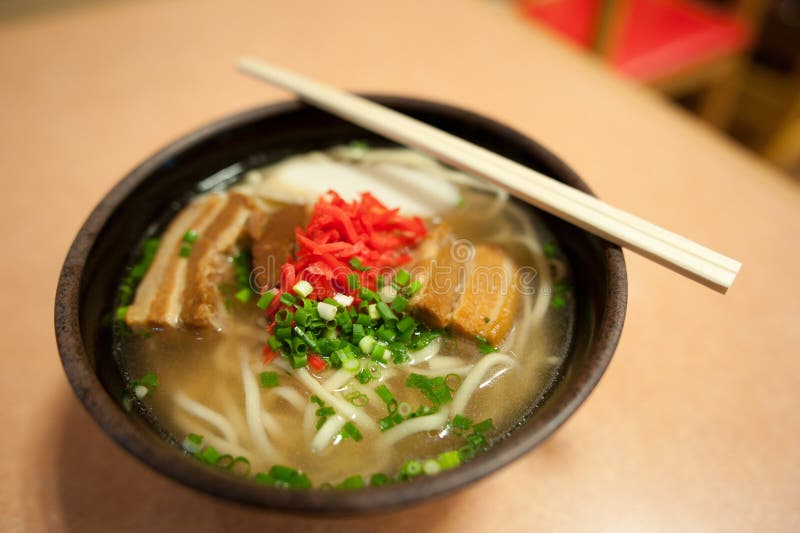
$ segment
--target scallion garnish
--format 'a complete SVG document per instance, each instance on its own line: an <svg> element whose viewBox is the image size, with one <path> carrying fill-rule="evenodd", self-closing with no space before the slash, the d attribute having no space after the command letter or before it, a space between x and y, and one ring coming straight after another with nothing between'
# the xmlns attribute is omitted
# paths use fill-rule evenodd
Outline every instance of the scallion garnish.
<svg viewBox="0 0 800 533"><path fill-rule="evenodd" d="M250 299L252 295L252 291L248 288L243 288L236 292L234 296L236 299L243 303L247 303Z"/></svg>
<svg viewBox="0 0 800 533"><path fill-rule="evenodd" d="M183 242L190 244L192 244L196 242L198 238L198 234L197 231L191 229L186 231L182 238Z"/></svg>
<svg viewBox="0 0 800 533"><path fill-rule="evenodd" d="M452 426L461 430L468 430L472 425L472 420L462 415L458 414L453 419L451 423Z"/></svg>
<svg viewBox="0 0 800 533"><path fill-rule="evenodd" d="M382 473L377 473L372 475L370 479L370 485L376 487L386 485L390 481L389 477Z"/></svg>
<svg viewBox="0 0 800 533"><path fill-rule="evenodd" d="M338 489L350 490L363 488L365 484L363 479L361 475L356 475L347 478L337 485L336 486L337 490Z"/></svg>
<svg viewBox="0 0 800 533"><path fill-rule="evenodd" d="M476 335L477 347L481 354L486 354L498 351L498 348L490 344L486 338L480 335Z"/></svg>
<svg viewBox="0 0 800 533"><path fill-rule="evenodd" d="M342 428L340 434L343 439L351 438L357 442L361 441L363 437L361 433L353 423L354 422L347 422Z"/></svg>
<svg viewBox="0 0 800 533"><path fill-rule="evenodd" d="M347 275L347 285L350 290L356 290L360 288L360 280L358 274L355 273Z"/></svg>
<svg viewBox="0 0 800 533"><path fill-rule="evenodd" d="M349 260L349 265L353 268L360 271L366 271L370 270L370 266L364 266L361 261L358 257L354 257Z"/></svg>
<svg viewBox="0 0 800 533"><path fill-rule="evenodd" d="M451 391L446 385L444 377L429 378L420 374L413 373L408 375L406 382L406 386L420 390L433 404L436 407L448 402L452 399Z"/></svg>
<svg viewBox="0 0 800 533"><path fill-rule="evenodd" d="M393 301L391 307L394 311L399 312L403 312L408 304L408 299L401 295L397 295Z"/></svg>
<svg viewBox="0 0 800 533"><path fill-rule="evenodd" d="M270 305L276 296L275 290L270 290L261 295L256 305L262 310L266 310Z"/></svg>
<svg viewBox="0 0 800 533"><path fill-rule="evenodd" d="M321 318L326 321L330 321L334 319L338 310L336 305L329 304L323 301L317 304L317 310L320 317Z"/></svg>
<svg viewBox="0 0 800 533"><path fill-rule="evenodd" d="M276 387L280 385L279 378L277 372L271 371L260 372L260 378L261 386L265 388L271 388Z"/></svg>
<svg viewBox="0 0 800 533"><path fill-rule="evenodd" d="M422 282L418 280L413 280L409 286L407 287L405 291L408 296L412 296L418 292L422 287Z"/></svg>
<svg viewBox="0 0 800 533"><path fill-rule="evenodd" d="M325 423L329 417L335 414L333 407L327 406L318 396L314 395L310 398L312 402L317 404L319 408L315 411L315 415L319 418L317 422L316 429L320 429Z"/></svg>
<svg viewBox="0 0 800 533"><path fill-rule="evenodd" d="M293 291L304 298L308 297L312 293L314 289L310 282L303 280L297 282L293 287Z"/></svg>
<svg viewBox="0 0 800 533"><path fill-rule="evenodd" d="M395 282L402 287L408 284L410 280L410 273L403 269L399 269L395 277Z"/></svg>
<svg viewBox="0 0 800 533"><path fill-rule="evenodd" d="M461 461L460 455L457 450L452 450L438 455L437 460L442 470L448 470L456 467L460 465Z"/></svg>

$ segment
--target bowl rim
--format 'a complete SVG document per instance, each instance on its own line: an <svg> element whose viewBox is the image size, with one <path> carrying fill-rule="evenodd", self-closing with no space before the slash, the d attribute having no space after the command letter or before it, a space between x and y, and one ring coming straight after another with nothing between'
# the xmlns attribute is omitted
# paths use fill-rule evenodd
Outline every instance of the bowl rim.
<svg viewBox="0 0 800 533"><path fill-rule="evenodd" d="M117 207L154 171L173 157L221 133L248 124L312 107L298 100L289 100L255 107L224 117L183 135L158 151L132 170L108 192L92 211L74 239L63 264L56 293L54 316L57 345L64 371L77 397L104 432L135 457L161 474L197 490L237 502L280 511L321 514L347 514L375 512L412 504L451 493L505 466L534 448L565 422L587 398L605 371L616 349L623 327L627 301L627 275L622 249L607 241L599 239L607 281L605 300L606 309L593 337L588 357L591 363L578 367L574 386L565 392L552 416L523 431L519 439L501 441L491 451L460 467L429 478L353 491L295 491L262 486L221 473L198 462L177 460L182 452L166 446L127 414L106 390L93 370L81 335L79 302L84 268L98 236ZM555 170L556 175L567 184L589 194L594 194L578 175L558 157L535 141L518 131L487 117L462 108L426 99L380 94L363 94L368 98L387 106L398 106L442 116L489 131L502 140L507 140Z"/></svg>

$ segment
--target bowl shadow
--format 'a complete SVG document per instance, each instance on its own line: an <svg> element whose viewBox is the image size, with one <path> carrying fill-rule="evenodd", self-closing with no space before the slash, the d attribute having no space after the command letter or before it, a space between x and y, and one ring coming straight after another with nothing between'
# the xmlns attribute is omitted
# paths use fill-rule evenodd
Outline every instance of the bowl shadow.
<svg viewBox="0 0 800 533"><path fill-rule="evenodd" d="M280 531L381 532L408 531L408 524L414 524L415 533L423 533L442 530L449 515L459 508L459 493L403 510L356 518L327 518L282 514L224 501L188 488L148 468L127 453L99 429L65 384L55 396L53 412L57 421L49 446L54 450L48 470L54 473L54 478L47 480L52 488L43 492L46 501L40 503L52 513L49 530L82 531L147 531L151 533L163 531L190 531L194 533L231 530L241 532L271 530Z"/></svg>

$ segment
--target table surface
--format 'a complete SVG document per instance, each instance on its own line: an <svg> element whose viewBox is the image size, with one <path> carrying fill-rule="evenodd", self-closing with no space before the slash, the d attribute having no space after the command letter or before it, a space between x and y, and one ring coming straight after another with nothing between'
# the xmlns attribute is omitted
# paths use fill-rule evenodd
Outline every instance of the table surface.
<svg viewBox="0 0 800 533"><path fill-rule="evenodd" d="M795 183L657 96L617 78L541 30L523 23L504 2L451 0L402 2L150 1L94 4L3 21L0 25L0 208L3 231L2 356L9 364L0 375L0 398L7 414L0 467L0 531L212 531L217 530L404 531L412 519L418 531L689 531L787 531L800 529L800 378L800 274L800 192ZM106 437L86 414L68 387L57 357L51 315L58 272L67 248L90 209L120 177L151 152L183 133L230 112L286 98L286 94L233 73L233 60L242 53L254 53L348 89L420 96L464 106L503 121L543 142L572 164L602 198L744 261L743 272L725 297L627 252L630 292L627 322L617 353L603 380L580 410L547 443L505 469L455 495L396 513L362 519L328 520L277 515L220 501L176 484L143 466Z"/></svg>

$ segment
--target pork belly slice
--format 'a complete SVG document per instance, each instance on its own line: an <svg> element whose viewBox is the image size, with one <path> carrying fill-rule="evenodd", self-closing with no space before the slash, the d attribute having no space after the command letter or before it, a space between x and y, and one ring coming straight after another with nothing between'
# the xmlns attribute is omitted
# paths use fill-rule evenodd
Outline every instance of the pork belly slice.
<svg viewBox="0 0 800 533"><path fill-rule="evenodd" d="M446 226L440 226L418 247L416 260L412 268L412 277L422 283L421 290L409 301L409 309L432 328L449 327L455 332L472 337L480 335L493 345L499 344L510 331L519 300L519 293L515 281L516 271L514 263L499 246L480 245L470 248L469 244L454 240Z"/></svg>
<svg viewBox="0 0 800 533"><path fill-rule="evenodd" d="M193 246L188 261L186 282L180 319L184 325L193 328L220 327L219 316L223 303L218 287L225 274L229 274L229 258L235 252L237 244L245 231L246 223L256 207L252 199L244 195L236 193L229 193L227 203L214 220L199 236Z"/></svg>
<svg viewBox="0 0 800 533"><path fill-rule="evenodd" d="M479 335L486 338L490 344L497 345L502 341L511 329L519 300L518 286L515 282L516 270L514 262L497 246L480 245L475 248L474 258L467 276L464 290L450 318L450 323L454 331L473 337Z"/></svg>
<svg viewBox="0 0 800 533"><path fill-rule="evenodd" d="M269 214L259 210L253 213L247 223L247 230L253 241L252 255L256 287L262 292L275 286L280 282L280 266L288 260L293 250L295 229L304 226L307 218L307 210L305 206L299 205L289 205Z"/></svg>
<svg viewBox="0 0 800 533"><path fill-rule="evenodd" d="M446 225L440 225L417 248L417 258L411 268L413 278L422 284L421 288L408 303L415 314L433 328L442 328L448 324L450 315L463 290L466 273L470 259L469 254L461 253Z"/></svg>
<svg viewBox="0 0 800 533"><path fill-rule="evenodd" d="M161 237L158 250L148 271L137 289L135 297L126 314L126 323L131 327L177 327L182 307L182 299L186 282L187 260L180 255L184 234L191 229L201 234L214 220L227 203L226 195L208 195L200 198L180 211Z"/></svg>
<svg viewBox="0 0 800 533"><path fill-rule="evenodd" d="M256 208L250 198L237 193L208 195L199 198L179 212L162 236L158 251L147 273L137 289L135 298L126 315L126 323L131 327L154 327L173 328L183 325L194 328L219 327L219 312L223 306L218 286L223 276L230 273L229 259L245 231L246 222ZM189 257L182 257L180 253L185 233L190 230L197 232L198 238L191 246Z"/></svg>

